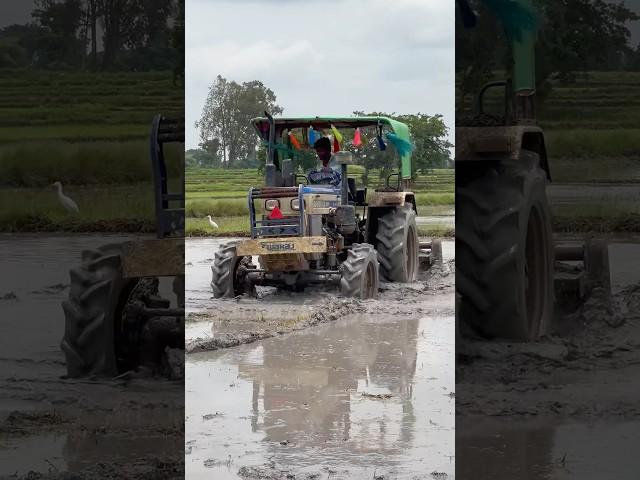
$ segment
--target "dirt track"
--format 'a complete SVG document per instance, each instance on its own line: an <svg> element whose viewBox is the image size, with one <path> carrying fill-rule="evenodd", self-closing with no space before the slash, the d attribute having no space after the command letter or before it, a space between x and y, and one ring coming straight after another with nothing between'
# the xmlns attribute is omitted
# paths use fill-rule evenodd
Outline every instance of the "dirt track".
<svg viewBox="0 0 640 480"><path fill-rule="evenodd" d="M639 257L640 245L628 246L621 253L611 249L614 292L610 299L600 291L595 291L576 312L556 316L552 335L535 344L520 344L466 340L456 346L460 355L456 376L457 400L456 409L457 455L468 460L457 465L458 478L490 478L503 479L519 477L534 479L561 478L637 478L640 462L636 455L628 456L631 446L640 440L640 408L637 393L640 389L640 283L637 264L628 264Z"/></svg>

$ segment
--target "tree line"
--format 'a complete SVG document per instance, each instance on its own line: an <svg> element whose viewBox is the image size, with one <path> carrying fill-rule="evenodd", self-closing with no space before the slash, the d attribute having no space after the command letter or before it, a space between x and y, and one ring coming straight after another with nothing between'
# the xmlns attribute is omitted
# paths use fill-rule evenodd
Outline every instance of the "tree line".
<svg viewBox="0 0 640 480"><path fill-rule="evenodd" d="M537 33L535 57L537 98L540 103L549 95L554 82L573 83L577 77L587 75L589 71L640 71L640 46L631 46L629 24L640 19L637 13L626 7L623 1L615 2L600 0L532 0L536 13ZM510 44L505 37L504 28L493 15L485 0L470 0L471 6L479 13L477 26L470 30L463 29L461 18L456 18L456 75L461 97L477 93L481 86L493 78L496 71L510 70L512 66ZM462 13L456 8L457 17Z"/></svg>
<svg viewBox="0 0 640 480"><path fill-rule="evenodd" d="M265 165L266 151L250 122L252 118L262 116L265 109L274 115L283 114L283 108L278 105L275 93L261 82L256 80L242 83L230 81L219 75L210 88L200 118L195 125L200 134L199 148L186 151L187 167L240 168L261 168ZM403 114L354 111L354 115L360 116L365 115L386 116L404 122L409 126L415 147L412 158L414 175L435 168L451 167L450 149L453 145L448 140L448 129L441 115ZM392 149L380 151L374 134L363 132L365 139L363 146L358 148L358 157L362 159L365 170L374 169L386 170L391 164ZM314 151L303 150L293 157L294 166L306 171L316 167L318 162ZM355 147L346 138L342 148L355 151ZM314 116L316 112L309 112L309 116Z"/></svg>
<svg viewBox="0 0 640 480"><path fill-rule="evenodd" d="M0 30L0 68L34 68L103 71L123 70L128 71L173 70L176 75L183 75L184 51L184 0L36 0L30 21L25 24L10 25Z"/></svg>

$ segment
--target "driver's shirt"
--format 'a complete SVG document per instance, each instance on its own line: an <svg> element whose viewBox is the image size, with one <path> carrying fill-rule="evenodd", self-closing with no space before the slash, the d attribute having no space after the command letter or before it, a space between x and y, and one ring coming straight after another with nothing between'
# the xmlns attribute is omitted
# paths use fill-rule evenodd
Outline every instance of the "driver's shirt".
<svg viewBox="0 0 640 480"><path fill-rule="evenodd" d="M333 186L339 188L341 184L341 175L339 171L335 167L335 162L332 166L331 162L328 167L322 167L319 169L312 171L308 176L310 183L317 184L328 184Z"/></svg>

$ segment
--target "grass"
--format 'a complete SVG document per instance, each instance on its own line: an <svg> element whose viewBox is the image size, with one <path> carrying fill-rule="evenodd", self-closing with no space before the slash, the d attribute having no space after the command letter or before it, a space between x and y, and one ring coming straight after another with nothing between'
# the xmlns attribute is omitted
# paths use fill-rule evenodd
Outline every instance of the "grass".
<svg viewBox="0 0 640 480"><path fill-rule="evenodd" d="M604 182L619 183L640 182L640 160L633 157L614 157L600 156L588 159L576 157L570 157L559 159L551 159L551 173L554 182L567 183L593 183Z"/></svg>
<svg viewBox="0 0 640 480"><path fill-rule="evenodd" d="M155 229L154 204L148 141L152 117L157 114L168 116L183 115L184 93L183 88L172 86L172 72L91 73L83 72L65 72L5 69L0 72L0 231L149 231ZM170 183L182 182L184 153L181 145L171 144L167 150ZM54 189L48 186L55 181L61 181L67 194L79 204L80 214L71 216L60 206Z"/></svg>
<svg viewBox="0 0 640 480"><path fill-rule="evenodd" d="M148 182L125 185L82 187L72 186L65 189L65 194L73 198L79 207L79 214L69 215L59 202L56 191L53 187L25 189L9 188L0 189L0 231L8 232L23 231L108 231L147 232L155 229L154 195L152 184ZM177 187L174 181L170 188Z"/></svg>
<svg viewBox="0 0 640 480"><path fill-rule="evenodd" d="M148 150L148 142L140 140L123 142L88 142L74 143L59 141L51 141L0 145L0 185L31 187L45 186L59 179L64 185L71 184L79 185L98 184L131 183L150 180L152 173ZM167 153L166 158L170 176L177 177L182 173L182 147L177 144L168 144L166 149Z"/></svg>
<svg viewBox="0 0 640 480"><path fill-rule="evenodd" d="M233 216L215 220L220 228L217 230L210 226L207 219L195 218L186 218L185 234L188 236L200 236L223 237L230 236L245 237L249 236L249 220L248 216ZM420 236L433 237L454 237L454 229L447 225L418 225L418 233Z"/></svg>
<svg viewBox="0 0 640 480"><path fill-rule="evenodd" d="M586 158L632 156L637 156L640 151L640 128L590 129L580 128L573 128L575 129L549 130L545 132L548 153L551 158L563 157L576 158Z"/></svg>
<svg viewBox="0 0 640 480"><path fill-rule="evenodd" d="M124 135L142 138L147 135L149 122L155 113L174 114L183 112L183 90L173 86L171 72L102 73L11 70L0 71L0 142L49 138L90 139L119 138Z"/></svg>
<svg viewBox="0 0 640 480"><path fill-rule="evenodd" d="M216 169L196 168L187 170L185 178L186 200L186 234L192 236L247 236L249 232L247 193L250 186L263 186L263 178L257 169ZM414 182L418 210L421 215L452 215L454 208L454 171L450 169L436 169L428 174L422 175ZM442 236L452 236L453 229L445 225L427 225L418 227L421 235ZM350 176L355 177L358 185L362 185L363 167L356 165L349 167ZM371 193L379 178L379 172L373 170L369 175L369 187ZM220 230L215 230L208 224L207 215L211 215L220 226Z"/></svg>

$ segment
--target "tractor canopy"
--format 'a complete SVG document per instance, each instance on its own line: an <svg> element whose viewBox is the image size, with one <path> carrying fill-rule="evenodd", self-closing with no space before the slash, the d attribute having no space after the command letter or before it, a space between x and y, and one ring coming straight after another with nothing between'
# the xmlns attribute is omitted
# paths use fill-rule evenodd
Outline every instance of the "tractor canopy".
<svg viewBox="0 0 640 480"><path fill-rule="evenodd" d="M272 161L274 149L281 143L284 136L294 129L301 129L306 140L310 126L319 138L323 131L331 133L333 129L353 129L367 127L378 127L378 135L382 138L384 129L385 133L385 140L394 145L400 158L400 172L403 179L411 179L411 155L413 148L409 128L406 124L387 117L377 116L356 116L352 117L310 117L306 118L264 117L255 118L251 121L258 134L269 149L267 161ZM271 131L272 123L275 128Z"/></svg>

